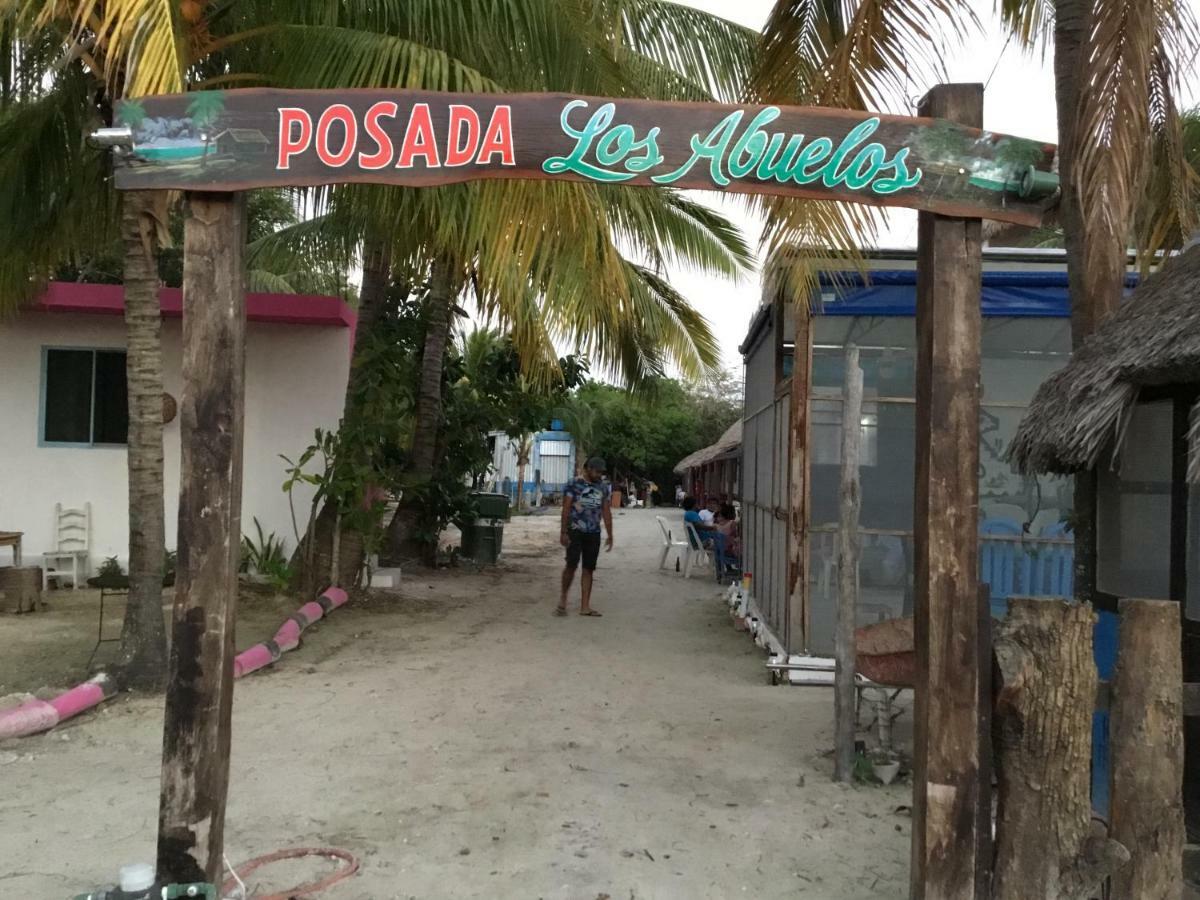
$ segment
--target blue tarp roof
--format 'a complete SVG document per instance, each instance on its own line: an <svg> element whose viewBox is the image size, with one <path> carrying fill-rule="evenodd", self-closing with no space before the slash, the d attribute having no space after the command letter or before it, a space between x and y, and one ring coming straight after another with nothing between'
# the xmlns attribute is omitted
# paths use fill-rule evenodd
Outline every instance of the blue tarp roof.
<svg viewBox="0 0 1200 900"><path fill-rule="evenodd" d="M821 274L823 300L817 308L818 314L857 316L914 316L916 301L916 272L912 270L879 270L870 272L868 284L858 273ZM1070 307L1067 274L1061 271L985 271L982 276L982 316L1011 317L1070 317ZM1128 275L1125 282L1128 289L1137 283L1136 275ZM836 299L829 299L829 293L837 294Z"/></svg>

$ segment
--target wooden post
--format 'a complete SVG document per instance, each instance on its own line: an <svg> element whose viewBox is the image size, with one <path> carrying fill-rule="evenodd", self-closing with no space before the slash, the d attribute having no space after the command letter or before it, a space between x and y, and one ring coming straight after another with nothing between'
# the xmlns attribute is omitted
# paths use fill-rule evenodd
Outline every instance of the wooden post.
<svg viewBox="0 0 1200 900"><path fill-rule="evenodd" d="M846 347L846 365L843 395L841 448L838 565L839 594L836 623L835 660L835 781L848 782L853 780L856 727L855 680L856 665L855 638L857 600L858 534L860 502L859 455L863 385L863 374L859 364L859 349L852 344Z"/></svg>
<svg viewBox="0 0 1200 900"><path fill-rule="evenodd" d="M994 860L992 775L994 770L993 725L994 646L990 585L980 583L977 592L978 650L980 663L978 692L979 706L977 738L980 755L978 789L978 802L976 806L976 858L986 862L976 868L976 898L992 898L992 864Z"/></svg>
<svg viewBox="0 0 1200 900"><path fill-rule="evenodd" d="M976 608L977 582L981 255L980 220L919 214L917 277L916 476L914 504L916 696L914 722L914 794L911 877L911 897L933 900L975 897L978 869L988 861L978 858L979 784L984 781L978 736L980 660ZM919 114L978 127L982 126L982 84L937 85L921 102Z"/></svg>
<svg viewBox="0 0 1200 900"><path fill-rule="evenodd" d="M178 529L178 565L166 699L157 861L159 878L171 882L220 882L229 766L238 555L240 550L244 397L245 313L243 252L245 240L244 205L240 194L188 194L184 244L183 392L180 407L182 457Z"/></svg>
<svg viewBox="0 0 1200 900"><path fill-rule="evenodd" d="M1110 836L1128 849L1132 860L1112 876L1112 900L1180 900L1183 894L1183 854L1185 834L1182 794L1184 756L1183 752L1182 679L1180 604L1174 601L1124 599L1120 601L1119 655L1113 681L1110 740L1112 758Z"/></svg>
<svg viewBox="0 0 1200 900"><path fill-rule="evenodd" d="M811 370L811 316L806 298L796 298L794 314L794 345L789 404L790 441L789 474L788 586L789 600L787 643L789 654L805 652L809 632L808 611L808 485L809 463L807 450L809 441L808 400Z"/></svg>

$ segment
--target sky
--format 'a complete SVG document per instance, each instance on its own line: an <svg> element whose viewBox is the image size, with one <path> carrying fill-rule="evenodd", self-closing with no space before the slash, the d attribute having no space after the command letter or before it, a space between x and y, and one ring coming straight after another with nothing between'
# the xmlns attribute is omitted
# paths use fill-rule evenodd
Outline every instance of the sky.
<svg viewBox="0 0 1200 900"><path fill-rule="evenodd" d="M987 130L1056 143L1056 120L1051 58L1031 57L1005 39L994 12L994 0L975 0L976 11L984 31L967 39L961 46L948 46L944 54L948 82L983 82L986 86L984 105L984 126ZM740 372L741 360L737 350L759 300L760 287L757 272L736 283L718 280L711 276L679 269L669 272L673 284L707 317L720 341L725 364ZM714 13L761 31L773 0L677 0L691 6ZM889 210L887 224L877 243L883 249L915 247L917 212L910 210ZM722 210L743 228L753 245L757 245L761 224L746 212L741 201L699 192L697 198ZM914 105L931 85L914 85L911 101ZM1193 104L1200 92L1194 84L1183 102ZM913 115L915 108L877 110L881 112ZM1189 0L1199 14L1200 0Z"/></svg>

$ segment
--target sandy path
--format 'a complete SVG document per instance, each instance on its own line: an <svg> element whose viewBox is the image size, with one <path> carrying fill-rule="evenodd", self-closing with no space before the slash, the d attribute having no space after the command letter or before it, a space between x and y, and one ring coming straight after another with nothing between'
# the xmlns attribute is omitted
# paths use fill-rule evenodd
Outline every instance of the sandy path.
<svg viewBox="0 0 1200 900"><path fill-rule="evenodd" d="M602 558L595 599L604 619L550 616L559 564L554 518L530 517L510 524L507 565L480 575L458 572L408 579L397 597L353 605L313 629L300 651L237 686L227 852L235 862L288 845L321 844L348 848L364 860L361 876L318 896L323 900L406 898L776 898L805 896L830 900L906 895L909 821L893 810L908 801L907 787L847 789L828 782L831 696L820 689L767 687L761 652L731 628L713 583L655 571L658 533L650 512L632 511L617 517L618 550ZM0 747L0 897L38 900L68 896L107 879L122 862L153 859L162 712L158 701L139 698L116 703L57 732ZM278 872L279 888L295 882L296 869Z"/></svg>

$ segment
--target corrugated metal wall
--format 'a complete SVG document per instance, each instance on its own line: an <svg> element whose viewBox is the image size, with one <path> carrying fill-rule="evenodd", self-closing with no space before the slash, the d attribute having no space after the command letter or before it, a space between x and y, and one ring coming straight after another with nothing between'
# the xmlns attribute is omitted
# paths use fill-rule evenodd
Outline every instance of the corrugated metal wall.
<svg viewBox="0 0 1200 900"><path fill-rule="evenodd" d="M543 490L556 492L561 491L564 485L571 481L574 475L574 449L572 440L559 440L547 439L538 441L536 448L536 466L540 471Z"/></svg>
<svg viewBox="0 0 1200 900"><path fill-rule="evenodd" d="M741 465L744 565L753 577L753 595L770 628L780 640L787 640L789 607L787 590L789 399L787 391L777 391L776 357L778 334L772 320L748 350L745 359L745 400Z"/></svg>
<svg viewBox="0 0 1200 900"><path fill-rule="evenodd" d="M525 472L525 491L531 496L536 487L535 478L540 469L542 491L557 494L575 475L575 454L573 437L567 432L546 432L535 436L529 464ZM495 445L493 456L493 469L487 480L489 489L503 492L507 478L509 495L515 498L518 469L516 442L503 433L494 433Z"/></svg>

